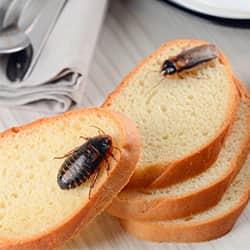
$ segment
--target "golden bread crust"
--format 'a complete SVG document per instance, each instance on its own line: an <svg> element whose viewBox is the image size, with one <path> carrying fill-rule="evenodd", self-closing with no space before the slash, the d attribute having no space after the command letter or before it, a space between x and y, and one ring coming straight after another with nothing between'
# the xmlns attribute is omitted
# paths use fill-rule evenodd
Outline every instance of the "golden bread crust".
<svg viewBox="0 0 250 250"><path fill-rule="evenodd" d="M227 114L225 119L219 130L210 141L195 150L188 155L171 162L157 162L153 164L150 164L143 168L137 167L135 172L129 182L127 186L129 188L143 187L158 188L165 187L179 182L189 178L202 172L213 164L213 163L217 158L218 154L231 125L233 122L239 102L238 94L236 89L228 60L225 57L221 51L219 60L223 63L226 69L229 80L232 81L231 88L231 93L232 97L228 106ZM176 44L185 45L196 46L207 43L206 41L196 40L173 40L164 44L158 49L139 63L121 82L107 97L101 107L107 108L110 106L114 98L125 88L127 83L141 67L153 58L159 55L163 50Z"/></svg>
<svg viewBox="0 0 250 250"><path fill-rule="evenodd" d="M10 129L0 134L0 139L14 135L16 133L22 133L24 130L32 132L33 129L41 124L49 124L55 122L63 117L69 118L83 113L87 115L93 112L102 116L105 116L115 121L122 139L120 143L121 147L120 150L121 150L118 162L112 166L108 176L102 176L103 180L99 180L101 184L94 188L90 200L82 207L72 212L71 216L63 220L60 224L41 233L28 238L16 239L10 239L0 238L0 249L7 250L37 250L52 249L60 245L71 237L75 233L78 231L81 226L85 226L95 217L107 207L115 196L119 193L129 180L134 171L137 160L138 162L140 151L140 141L138 132L134 124L128 119L121 114L101 109L91 108L93 109L80 109L65 113L54 117L41 119L27 125Z"/></svg>
<svg viewBox="0 0 250 250"><path fill-rule="evenodd" d="M242 84L236 79L236 85L240 92L241 98L244 98L247 103L249 103L249 108L247 113L248 127L245 132L244 138L241 142L239 150L230 163L230 166L225 174L220 178L211 183L205 187L182 195L169 197L170 196L164 197L165 196L150 198L150 194L148 195L142 192L130 189L126 189L116 196L107 211L112 215L123 219L148 221L153 220L163 220L174 219L189 216L195 213L201 212L218 203L226 190L235 176L239 171L247 156L250 142L250 136L249 132L250 128L250 99L246 90Z"/></svg>
<svg viewBox="0 0 250 250"><path fill-rule="evenodd" d="M185 225L179 224L170 224L166 223L162 224L154 223L148 223L133 221L123 220L119 219L121 226L128 232L137 238L141 240L161 242L198 242L211 240L222 236L231 230L233 226L248 202L248 190L246 190L239 203L231 210L226 213L199 223L189 223Z"/></svg>

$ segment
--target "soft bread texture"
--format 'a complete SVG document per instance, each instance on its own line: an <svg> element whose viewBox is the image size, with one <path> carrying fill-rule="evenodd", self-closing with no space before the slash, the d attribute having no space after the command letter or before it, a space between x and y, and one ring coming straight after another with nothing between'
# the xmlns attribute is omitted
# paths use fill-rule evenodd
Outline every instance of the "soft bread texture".
<svg viewBox="0 0 250 250"><path fill-rule="evenodd" d="M215 206L203 212L185 218L167 221L163 221L145 222L120 220L122 227L131 234L135 236L136 238L151 241L155 241L160 242L164 241L169 242L194 242L205 241L220 237L231 230L237 219L247 204L249 198L250 162L250 158L249 156L243 167L223 196L220 202Z"/></svg>
<svg viewBox="0 0 250 250"><path fill-rule="evenodd" d="M135 122L140 131L142 139L142 153L135 172L127 187L136 187L149 186L153 188L164 187L178 182L200 173L210 166L216 159L229 127L233 120L238 103L238 96L229 65L223 54L211 62L196 68L195 73L189 72L183 77L173 77L167 78L160 75L161 64L170 56L176 55L185 49L200 45L207 42L195 40L177 40L166 43L139 64L133 71L129 73L113 92L108 96L102 106L111 110L120 112L125 114Z"/></svg>
<svg viewBox="0 0 250 250"><path fill-rule="evenodd" d="M250 139L250 100L246 96L246 92L242 92L242 98L237 112L236 119L228 136L226 139L217 159L212 166L202 173L181 183L176 184L166 188L158 189L137 191L133 190L124 190L114 199L108 210L110 214L124 219L137 220L155 220L174 219L188 216L194 213L202 211L216 204L221 198L232 179L238 172L243 163L248 152L248 147Z"/></svg>
<svg viewBox="0 0 250 250"><path fill-rule="evenodd" d="M39 120L24 126L10 129L0 134L0 163L1 167L0 174L1 178L0 187L1 191L0 196L0 249L8 250L51 249L61 244L72 236L81 226L85 226L96 216L109 205L111 201L126 184L134 171L136 163L139 158L140 148L139 135L135 125L122 115L102 109L80 109L50 118ZM91 180L74 189L68 190L61 190L57 184L57 173L64 159L54 159L54 157L61 156L85 142L80 136L90 137L98 134L98 129L91 126L96 126L112 136L113 144L121 150L113 150L116 160L108 158L111 167L108 175L104 161L100 174L89 200L88 195Z"/></svg>

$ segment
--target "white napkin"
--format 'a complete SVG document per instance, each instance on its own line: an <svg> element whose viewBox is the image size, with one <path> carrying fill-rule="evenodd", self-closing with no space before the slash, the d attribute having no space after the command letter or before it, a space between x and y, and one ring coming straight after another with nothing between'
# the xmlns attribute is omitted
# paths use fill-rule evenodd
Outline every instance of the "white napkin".
<svg viewBox="0 0 250 250"><path fill-rule="evenodd" d="M85 85L85 82L94 48L101 25L107 2L107 0L68 0L40 56L39 60L35 66L33 71L27 80L20 82L9 82L5 74L6 63L3 57L0 61L0 106L6 106L10 107L17 106L21 106L25 108L52 113L66 111L73 105L81 102Z"/></svg>

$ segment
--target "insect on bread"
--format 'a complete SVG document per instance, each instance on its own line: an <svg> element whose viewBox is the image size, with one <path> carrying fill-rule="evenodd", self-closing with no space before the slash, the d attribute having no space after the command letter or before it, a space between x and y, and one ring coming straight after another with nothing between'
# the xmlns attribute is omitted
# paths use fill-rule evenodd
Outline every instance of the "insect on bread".
<svg viewBox="0 0 250 250"><path fill-rule="evenodd" d="M192 68L201 64L217 58L219 54L218 50L215 45L211 44L204 44L184 51L175 56L170 57L166 60L163 63L161 69L161 74L164 76L168 76L176 74L185 70L191 69Z"/></svg>
<svg viewBox="0 0 250 250"><path fill-rule="evenodd" d="M91 191L94 186L99 174L100 170L100 166L103 161L107 162L106 163L106 169L108 174L110 167L108 159L110 156L116 160L112 152L114 148L121 150L113 146L112 136L106 134L98 128L98 130L102 132L102 134L90 138L80 137L86 139L86 142L80 146L74 149L65 155L61 157L55 157L55 159L59 159L66 158L66 159L61 166L58 172L57 179L58 186L62 189L71 189L81 185L82 183L86 182L89 178L93 176L93 179L89 191L89 199L91 195Z"/></svg>

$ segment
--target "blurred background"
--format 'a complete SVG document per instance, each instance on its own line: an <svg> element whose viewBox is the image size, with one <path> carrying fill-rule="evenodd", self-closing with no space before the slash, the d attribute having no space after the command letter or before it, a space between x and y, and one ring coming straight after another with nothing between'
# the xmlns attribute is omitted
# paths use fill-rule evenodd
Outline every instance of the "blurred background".
<svg viewBox="0 0 250 250"><path fill-rule="evenodd" d="M245 0L191 1L130 0L78 0L68 0L43 50L31 76L23 84L7 82L3 84L4 80L0 80L0 130L26 122L61 111L60 102L64 103L63 109L69 108L95 106L101 104L104 98L137 63L167 40L183 38L203 39L215 44L223 50L231 63L235 76L250 87L250 2ZM68 242L64 249L94 249L111 250L128 249L149 250L170 249L175 250L202 249L206 250L221 249L231 250L236 249L250 249L249 229L250 223L249 217L250 207L248 206L238 222L241 226L239 231L236 225L233 233L215 241L198 244L156 244L138 241L124 233L117 223L106 215L100 216L86 232L81 232L79 236ZM22 90L25 94L17 101L15 98ZM45 78L47 72L46 67L55 69ZM220 7L209 6L209 2L218 3ZM12 94L13 101L5 97L8 93ZM5 76L5 63L0 73ZM49 103L48 92L54 99ZM186 8L196 9L196 13ZM23 105L24 101L28 102L27 106ZM76 92L76 96L70 93ZM5 1L0 0L0 4Z"/></svg>

